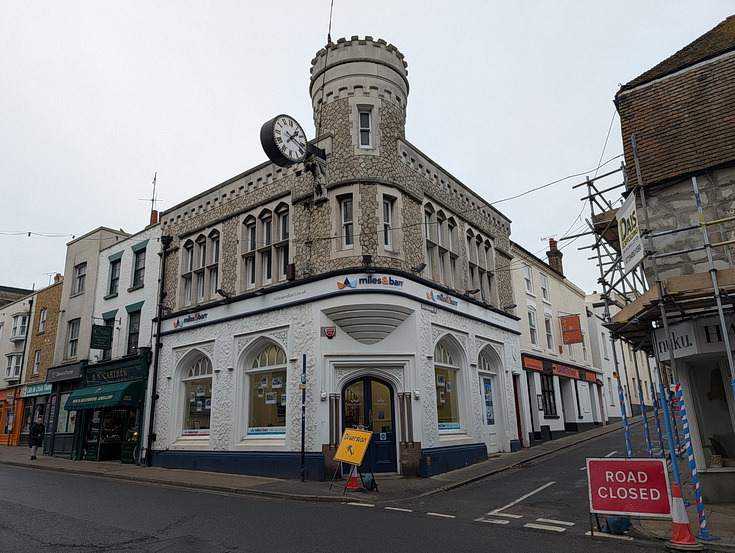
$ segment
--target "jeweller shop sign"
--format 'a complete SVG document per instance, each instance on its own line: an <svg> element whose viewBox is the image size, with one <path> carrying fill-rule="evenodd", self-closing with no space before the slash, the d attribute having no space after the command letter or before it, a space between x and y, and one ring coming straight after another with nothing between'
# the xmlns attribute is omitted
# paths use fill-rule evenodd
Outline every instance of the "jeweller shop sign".
<svg viewBox="0 0 735 553"><path fill-rule="evenodd" d="M670 518L671 514L671 505L667 467L664 459L643 459L611 458L595 459L587 458L587 465L590 512L606 514Z"/></svg>

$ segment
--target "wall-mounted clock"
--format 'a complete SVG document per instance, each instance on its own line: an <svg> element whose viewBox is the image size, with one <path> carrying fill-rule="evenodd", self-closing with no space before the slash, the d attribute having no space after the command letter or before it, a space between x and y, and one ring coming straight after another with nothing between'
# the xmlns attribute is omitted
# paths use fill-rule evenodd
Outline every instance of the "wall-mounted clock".
<svg viewBox="0 0 735 553"><path fill-rule="evenodd" d="M304 160L309 150L305 132L298 122L290 116L281 114L263 124L260 133L261 144L266 154L272 162L282 167L286 167Z"/></svg>

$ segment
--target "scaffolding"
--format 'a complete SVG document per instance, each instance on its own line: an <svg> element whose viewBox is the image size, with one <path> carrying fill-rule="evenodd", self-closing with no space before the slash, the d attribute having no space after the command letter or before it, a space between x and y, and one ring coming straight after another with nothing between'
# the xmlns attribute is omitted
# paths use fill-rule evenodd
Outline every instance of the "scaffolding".
<svg viewBox="0 0 735 553"><path fill-rule="evenodd" d="M692 195L696 203L697 222L653 232L648 201L667 186L645 186L639 168L635 136L630 136L637 179L635 186L625 181L605 188L597 182L619 172L625 175L624 167L594 179L589 179L573 188L586 187L587 195L581 199L589 201L591 217L587 222L590 230L582 235L566 237L561 240L590 235L594 237L593 243L586 247L594 251L600 274L601 296L605 304L603 323L610 331L612 340L618 339L628 342L636 350L642 350L655 358L655 367L659 383L659 400L663 410L672 461L680 453L674 442L675 421L668 409L670 393L664 386L673 384L676 388L676 404L684 422L686 413L676 362L677 344L671 331L671 326L705 317L716 317L719 322L718 338L724 347L733 400L735 396L735 371L726 314L735 312L735 269L728 254L720 257L728 262L728 268L717 269L712 250L734 244L735 240L710 241L708 227L735 221L735 216L707 221L704 213L697 175L691 177ZM641 262L632 268L624 266L615 207L621 196L634 195L636 206L645 226L641 234L647 245L644 256L652 282L650 287ZM659 273L659 260L675 256L687 256L702 251L706 253L706 270L662 279ZM687 425L685 430L692 486L696 495L702 539L715 539L708 536L697 472ZM683 234L684 249L666 248L663 237ZM661 352L668 352L667 363L673 383L669 379L660 359ZM671 463L675 481L682 485L676 462ZM643 418L650 456L652 453L644 411ZM617 305L618 312L612 317L609 308ZM616 349L613 342L613 361L617 368ZM675 184L680 187L687 181L683 179ZM639 398L643 407L639 378ZM691 235L698 230L701 238ZM607 197L613 193L615 197L612 201Z"/></svg>

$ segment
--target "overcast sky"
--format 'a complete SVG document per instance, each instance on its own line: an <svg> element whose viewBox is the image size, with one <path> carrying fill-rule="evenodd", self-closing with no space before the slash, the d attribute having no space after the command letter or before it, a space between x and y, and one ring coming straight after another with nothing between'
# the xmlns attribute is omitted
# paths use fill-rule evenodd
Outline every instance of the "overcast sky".
<svg viewBox="0 0 735 553"><path fill-rule="evenodd" d="M146 1L3 0L0 21L0 184L3 196L0 229L0 285L28 288L48 286L52 273L64 271L66 242L101 226L137 233L148 224L153 176L157 173L157 209L163 211L266 160L258 139L262 123L281 112L295 116L313 137L314 129L308 89L311 59L326 44L331 0L231 1ZM560 240L583 231L591 212L577 183L620 167L622 148L620 125L612 102L618 87L646 71L735 13L733 0L669 1L532 1L334 0L331 39L365 35L392 43L406 56L410 81L406 139L512 220L512 239L544 260L550 236L562 241L565 275L588 293L598 289L599 270L588 248L593 239ZM467 141L467 128L480 126L483 142ZM502 200L556 181L553 185L513 200ZM605 180L609 186L623 182L620 173Z"/></svg>

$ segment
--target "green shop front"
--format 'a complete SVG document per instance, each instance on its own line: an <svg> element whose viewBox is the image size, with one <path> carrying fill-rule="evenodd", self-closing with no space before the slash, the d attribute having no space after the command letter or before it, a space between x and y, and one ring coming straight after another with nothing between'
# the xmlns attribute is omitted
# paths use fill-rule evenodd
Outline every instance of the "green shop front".
<svg viewBox="0 0 735 553"><path fill-rule="evenodd" d="M80 460L97 461L120 461L124 463L138 463L140 457L144 403L150 356L150 348L140 348L137 354L112 361L89 365L83 368L83 387L73 392L66 401L64 409L77 412L79 422L76 427L75 444L75 458Z"/></svg>

